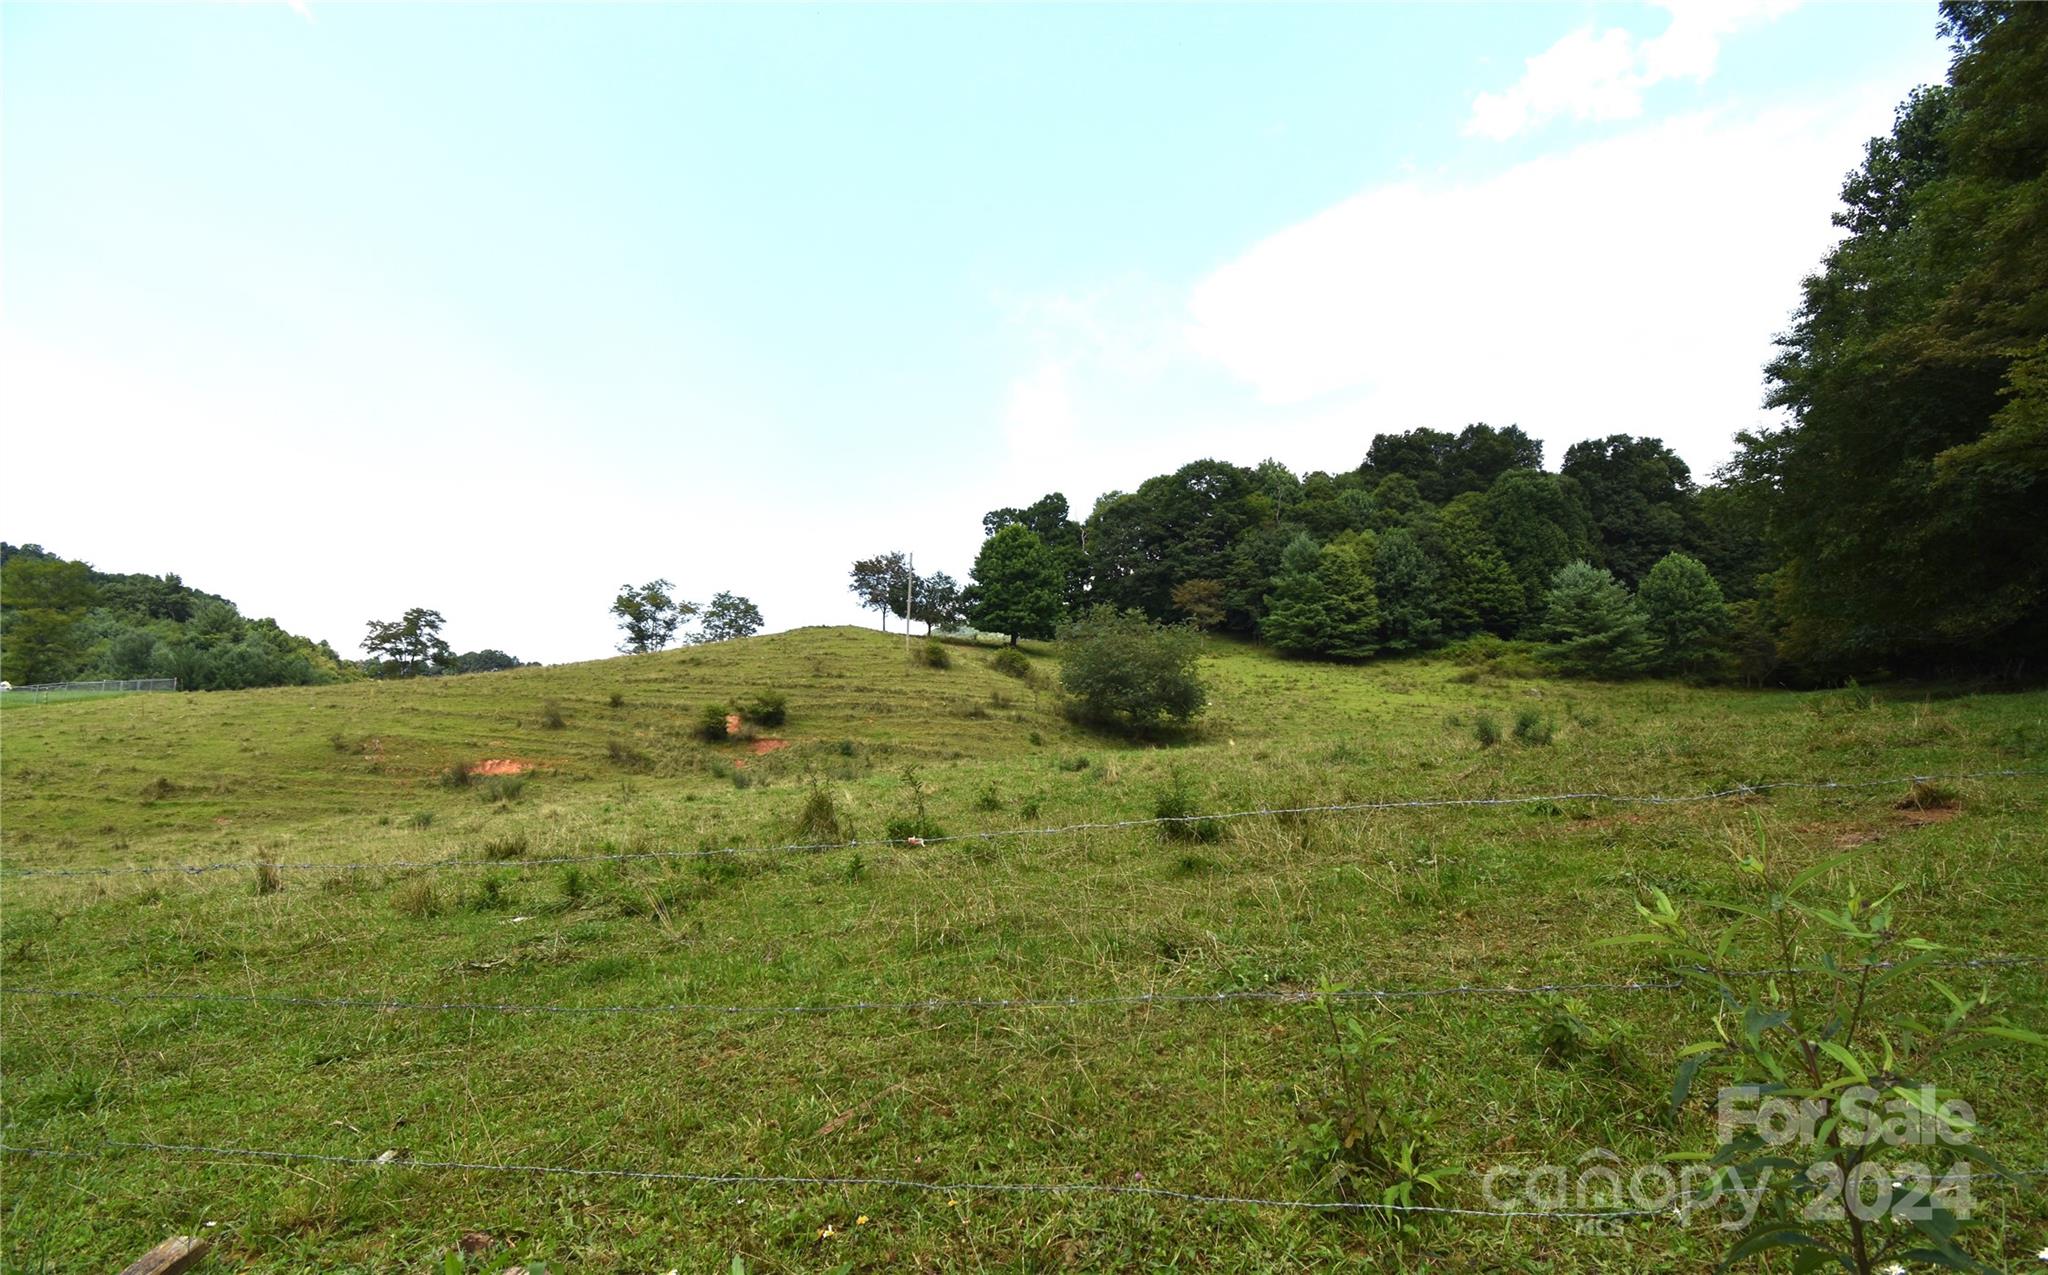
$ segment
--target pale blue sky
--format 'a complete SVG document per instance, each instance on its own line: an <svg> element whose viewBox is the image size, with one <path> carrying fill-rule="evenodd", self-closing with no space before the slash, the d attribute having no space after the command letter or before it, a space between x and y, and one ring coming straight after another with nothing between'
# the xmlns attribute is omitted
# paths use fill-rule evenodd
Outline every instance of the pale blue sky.
<svg viewBox="0 0 2048 1275"><path fill-rule="evenodd" d="M551 660L603 655L612 638L605 607L619 582L665 574L694 599L725 587L755 596L774 627L857 618L843 586L848 558L897 546L964 578L985 508L1064 489L1077 506L1203 455L1335 470L1356 465L1375 430L1518 421L1551 445L1619 429L1665 435L1704 473L1758 420L1758 368L1828 230L1833 189L1897 98L1944 66L1932 5L1664 9L1611 6L781 6L314 4L0 6L0 404L15 478L0 532L121 570L172 571L350 652L366 618L435 605L455 642Z"/></svg>

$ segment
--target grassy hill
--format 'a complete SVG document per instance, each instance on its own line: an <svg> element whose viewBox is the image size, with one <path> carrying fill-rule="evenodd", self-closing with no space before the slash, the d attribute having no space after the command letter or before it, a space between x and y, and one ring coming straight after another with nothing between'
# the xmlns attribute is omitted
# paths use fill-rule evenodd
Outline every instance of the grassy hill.
<svg viewBox="0 0 2048 1275"><path fill-rule="evenodd" d="M1323 1011L1286 1001L804 1013L497 1012L476 1006L842 1005L924 1000L1621 981L1657 973L1633 950L1594 944L1638 927L1634 901L1653 886L1689 907L1742 890L1737 860L1764 845L1791 870L1853 851L1824 881L1901 885L1910 928L1971 952L2046 954L2037 913L2048 862L2040 777L1808 791L1669 806L1575 800L1286 816L786 853L623 858L817 841L821 805L863 841L915 816L953 836L1201 811L1576 792L1694 794L1746 783L2039 768L2048 749L2048 697L1752 693L1518 679L1507 666L1437 660L1320 667L1219 643L1207 661L1213 706L1197 739L1166 748L1082 732L1058 713L1050 652L1020 681L963 646L944 670L905 660L901 635L823 628L642 657L424 681L98 700L9 711L0 723L1 984L129 999L0 999L7 1144L90 1150L104 1140L398 1158L386 1167L170 1151L6 1161L5 1264L24 1270L117 1266L165 1235L213 1223L225 1270L428 1269L468 1231L506 1241L475 1269L519 1251L577 1270L870 1269L1379 1266L1708 1268L1726 1239L1709 1221L1640 1220L1596 1234L1565 1221L1426 1219L1407 1232L1355 1216L1129 1197L689 1183L407 1166L407 1162L1164 1187L1220 1195L1331 1199L1298 1137L1335 1084ZM1706 1114L1663 1115L1676 1048L1711 1031L1713 1004L1697 993L1603 991L1575 998L1603 1044L1560 1061L1537 1044L1564 1008L1529 997L1433 997L1344 1006L1384 1043L1368 1053L1451 1176L1445 1201L1483 1207L1477 1179L1493 1164L1565 1163L1603 1147L1633 1164L1713 1143ZM2016 1164L2048 1164L2038 1120L2042 1057L1988 1050L1945 1065ZM1983 1198L1978 1252L2031 1255L2048 1202L2042 1179ZM767 692L787 694L789 719L749 740L707 744L692 733L705 710ZM407 1009L146 997L199 994L420 1002L471 1008ZM2042 971L2023 967L1982 976L2038 1021ZM204 874L21 875L25 872L258 862ZM517 779L455 779L484 760L529 766Z"/></svg>

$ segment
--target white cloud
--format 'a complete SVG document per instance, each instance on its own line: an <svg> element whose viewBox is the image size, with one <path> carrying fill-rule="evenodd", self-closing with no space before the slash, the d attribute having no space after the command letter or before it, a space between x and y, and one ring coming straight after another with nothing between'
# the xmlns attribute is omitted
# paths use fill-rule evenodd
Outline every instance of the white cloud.
<svg viewBox="0 0 2048 1275"><path fill-rule="evenodd" d="M1182 460L1203 436L1235 460L1277 456L1311 466L1354 464L1374 433L1415 427L1518 423L1547 442L1552 465L1571 441L1618 431L1662 436L1703 472L1727 456L1733 432L1763 422L1761 369L1797 301L1799 279L1817 264L1836 234L1829 222L1842 172L1854 162L1863 139L1887 126L1895 85L1814 107L1688 116L1569 149L1470 183L1410 180L1377 186L1260 242L1194 285L1186 302L1185 348L1241 386L1237 401L1211 392L1182 435ZM1129 420L1144 413L1135 403L1077 401L1071 406L1083 438L1100 418Z"/></svg>
<svg viewBox="0 0 2048 1275"><path fill-rule="evenodd" d="M1728 0L1718 3L1695 0L1667 0L1661 5L1671 16L1666 30L1654 38L1642 39L1617 26L1598 31L1590 26L1568 33L1549 48L1526 60L1522 78L1503 92L1477 94L1465 133L1503 141L1565 116L1581 122L1630 119L1642 114L1644 90L1669 79L1707 80L1716 67L1722 41L1744 27L1774 19L1796 6L1797 0Z"/></svg>

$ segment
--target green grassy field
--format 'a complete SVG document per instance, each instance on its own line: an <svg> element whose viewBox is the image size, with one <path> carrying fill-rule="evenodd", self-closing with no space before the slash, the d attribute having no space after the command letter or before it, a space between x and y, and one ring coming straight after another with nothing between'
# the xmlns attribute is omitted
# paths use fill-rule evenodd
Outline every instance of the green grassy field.
<svg viewBox="0 0 2048 1275"><path fill-rule="evenodd" d="M1772 780L1857 779L2048 766L2048 694L1772 693L1523 680L1442 659L1316 667L1221 643L1206 662L1213 705L1196 739L1160 748L1106 740L1062 719L1045 650L1031 682L1001 676L967 647L943 671L905 661L901 636L822 628L656 655L435 680L202 695L138 695L7 714L0 743L3 986L107 994L273 996L594 1007L778 1005L1630 980L1659 976L1633 949L1594 944L1638 928L1634 901L1653 886L1685 904L1736 892L1736 861L1763 840L1793 868L1855 851L1828 879L1902 886L1908 929L1968 952L2047 956L2048 778L1949 780L1940 810L1909 803L1907 784L1652 806L1586 800L1249 818L1185 839L1156 826L786 853L535 862L816 841L801 811L822 790L862 840L917 814L948 835L1149 817L1176 785L1203 811L1549 793L1692 794ZM1356 1215L1118 1196L677 1182L419 1166L423 1162L985 1183L1141 1185L1227 1196L1331 1198L1293 1145L1301 1110L1332 1087L1327 1024L1315 1006L1284 1002L766 1013L527 1013L7 995L0 1002L6 1143L81 1150L80 1158L4 1158L6 1270L114 1269L172 1232L214 1236L213 1270L432 1270L468 1231L501 1240L473 1269L523 1256L594 1271L916 1269L1705 1269L1726 1243L1712 1222L1424 1218L1405 1231ZM1584 1012L1621 1043L1596 1059L1548 1060L1532 1040L1546 1009L1535 997L1453 996L1346 1005L1387 1042L1374 1057L1454 1175L1444 1201L1482 1207L1478 1177L1495 1164L1564 1163L1604 1147L1631 1164L1713 1144L1709 1113L1664 1114L1676 1048L1709 1032L1714 1007L1697 992L1587 992ZM1966 1053L1940 1064L2011 1165L2048 1165L2043 1054ZM1985 1189L1968 1243L1981 1256L2019 1266L2048 1240L2048 1178ZM776 689L790 697L782 747L696 739L701 709ZM388 1166L98 1148L106 1140L378 1157ZM2048 984L2041 966L1981 973L2022 1019L2041 1025ZM202 874L50 876L22 872L257 862ZM449 783L449 767L491 759L531 766L522 779Z"/></svg>

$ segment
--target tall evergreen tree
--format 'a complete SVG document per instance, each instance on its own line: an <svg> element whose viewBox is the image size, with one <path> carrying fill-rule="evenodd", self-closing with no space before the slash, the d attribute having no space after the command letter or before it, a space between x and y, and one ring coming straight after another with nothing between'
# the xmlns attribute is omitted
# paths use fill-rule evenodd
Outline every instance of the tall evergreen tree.
<svg viewBox="0 0 2048 1275"><path fill-rule="evenodd" d="M1478 493L1464 493L1445 506L1431 525L1430 547L1437 567L1437 613L1446 637L1464 637L1483 630L1506 636L1516 631L1526 611L1526 594L1484 524L1485 497Z"/></svg>
<svg viewBox="0 0 2048 1275"><path fill-rule="evenodd" d="M1374 559L1373 586L1378 601L1382 644L1388 651L1403 652L1425 649L1436 644L1441 634L1435 570L1414 532L1404 527L1388 531L1380 535Z"/></svg>
<svg viewBox="0 0 2048 1275"><path fill-rule="evenodd" d="M1558 571L1547 597L1544 634L1557 645L1557 663L1567 673L1604 678L1632 676L1646 671L1656 654L1643 614L1633 597L1608 571L1577 560Z"/></svg>
<svg viewBox="0 0 2048 1275"><path fill-rule="evenodd" d="M1701 561L1680 553L1671 553L1651 568L1638 592L1638 600L1657 649L1655 665L1661 671L1697 673L1713 659L1730 628L1730 616L1717 583Z"/></svg>
<svg viewBox="0 0 2048 1275"><path fill-rule="evenodd" d="M1591 550L1588 518L1574 484L1555 475L1532 470L1516 470L1503 474L1485 494L1485 526L1523 590L1525 613L1540 614L1554 574L1571 562L1587 557Z"/></svg>

